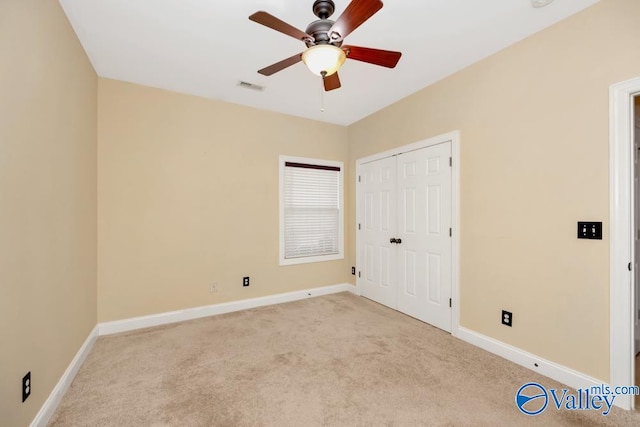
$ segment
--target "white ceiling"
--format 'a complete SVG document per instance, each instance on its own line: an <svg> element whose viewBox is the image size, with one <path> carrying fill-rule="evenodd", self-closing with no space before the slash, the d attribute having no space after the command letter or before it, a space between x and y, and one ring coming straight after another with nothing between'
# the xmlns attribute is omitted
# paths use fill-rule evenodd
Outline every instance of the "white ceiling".
<svg viewBox="0 0 640 427"><path fill-rule="evenodd" d="M320 111L322 81L299 63L267 78L256 71L304 50L304 43L248 20L248 16L259 10L264 10L302 30L316 18L312 11L312 0L59 0L97 72L100 76L343 125L348 125L457 71L593 4L599 0L556 0L545 8L532 9L530 0L387 0L381 10L346 38L346 44L401 51L403 55L396 69L388 69L348 59L339 72L343 88L324 94L325 112ZM239 80L265 86L262 92L238 87ZM336 19L346 7L348 0L335 0L337 10L331 18Z"/></svg>

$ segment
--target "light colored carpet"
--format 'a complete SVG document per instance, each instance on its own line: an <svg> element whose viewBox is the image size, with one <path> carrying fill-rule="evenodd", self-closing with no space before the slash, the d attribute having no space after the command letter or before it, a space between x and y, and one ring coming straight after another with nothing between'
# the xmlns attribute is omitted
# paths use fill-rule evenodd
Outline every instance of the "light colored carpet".
<svg viewBox="0 0 640 427"><path fill-rule="evenodd" d="M536 381L547 387L563 388L560 384L461 341L433 327L360 297L342 293L138 331L99 338L51 421L52 426L285 426L445 425L452 426L545 425L640 425L640 414L614 409L607 418L594 411L559 411L550 405L542 415L530 417L519 412L514 402L516 390L525 382Z"/></svg>

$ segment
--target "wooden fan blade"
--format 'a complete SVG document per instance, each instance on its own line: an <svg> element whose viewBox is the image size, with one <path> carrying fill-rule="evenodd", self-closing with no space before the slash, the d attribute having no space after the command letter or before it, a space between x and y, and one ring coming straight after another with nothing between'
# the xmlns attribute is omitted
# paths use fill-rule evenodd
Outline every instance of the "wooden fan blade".
<svg viewBox="0 0 640 427"><path fill-rule="evenodd" d="M335 72L335 73L329 76L327 76L323 78L325 91L329 91L340 88L341 87L341 83L338 74L338 72Z"/></svg>
<svg viewBox="0 0 640 427"><path fill-rule="evenodd" d="M313 37L298 29L268 13L263 11L259 11L249 16L249 19L255 22L285 34L302 41L309 40L313 40Z"/></svg>
<svg viewBox="0 0 640 427"><path fill-rule="evenodd" d="M353 0L347 7L341 16L336 21L328 32L332 41L338 41L342 40L383 7L382 1L378 0Z"/></svg>
<svg viewBox="0 0 640 427"><path fill-rule="evenodd" d="M301 61L302 57L302 52L293 56L278 62L262 69L257 72L266 76L270 76L284 69Z"/></svg>
<svg viewBox="0 0 640 427"><path fill-rule="evenodd" d="M363 47L345 45L341 47L345 51L347 58L377 65L389 68L394 68L397 64L402 54L401 52L390 51Z"/></svg>

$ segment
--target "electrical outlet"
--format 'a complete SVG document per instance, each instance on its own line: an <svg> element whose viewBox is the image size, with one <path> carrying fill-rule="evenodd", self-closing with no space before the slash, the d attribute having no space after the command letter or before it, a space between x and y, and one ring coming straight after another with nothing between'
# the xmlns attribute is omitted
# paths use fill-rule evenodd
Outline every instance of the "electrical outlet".
<svg viewBox="0 0 640 427"><path fill-rule="evenodd" d="M24 401L30 396L31 392L32 385L31 382L31 375L30 371L23 377L22 382L22 402L26 402Z"/></svg>
<svg viewBox="0 0 640 427"><path fill-rule="evenodd" d="M354 275L356 274L356 269L353 265L353 267L351 267L351 274Z"/></svg>
<svg viewBox="0 0 640 427"><path fill-rule="evenodd" d="M217 291L217 283L212 283L210 286L210 292L212 293L216 293Z"/></svg>
<svg viewBox="0 0 640 427"><path fill-rule="evenodd" d="M248 276L244 277L243 278L243 287L248 287L250 284L250 277Z"/></svg>
<svg viewBox="0 0 640 427"><path fill-rule="evenodd" d="M513 316L511 312L504 310L502 310L502 324L507 326L512 327Z"/></svg>

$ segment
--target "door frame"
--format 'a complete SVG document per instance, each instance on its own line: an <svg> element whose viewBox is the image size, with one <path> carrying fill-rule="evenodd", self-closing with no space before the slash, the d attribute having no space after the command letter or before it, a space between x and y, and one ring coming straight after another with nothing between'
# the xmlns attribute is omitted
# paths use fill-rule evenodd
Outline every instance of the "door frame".
<svg viewBox="0 0 640 427"><path fill-rule="evenodd" d="M635 385L634 348L634 307L635 285L632 272L628 269L628 263L633 263L635 252L632 235L634 230L633 151L633 96L640 94L640 77L615 84L610 87L610 141L609 145L610 197L610 384L614 386ZM617 405L628 410L634 409L634 395L619 395L616 400Z"/></svg>
<svg viewBox="0 0 640 427"><path fill-rule="evenodd" d="M451 194L452 200L452 257L451 262L452 312L451 335L457 336L459 328L460 314L459 267L460 249L460 148L460 131L454 131L375 154L356 160L355 186L356 190L356 220L354 225L356 232L356 271L360 271L361 262L360 243L360 235L357 224L362 223L362 209L364 205L358 181L361 171L361 166L366 163L436 145L451 142L452 172ZM361 296L361 287L358 275L356 275L356 293Z"/></svg>

